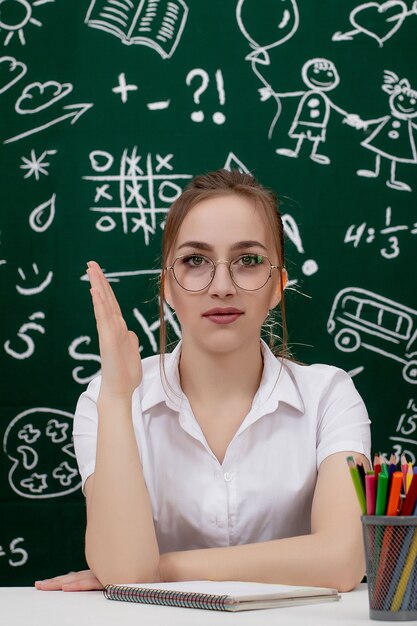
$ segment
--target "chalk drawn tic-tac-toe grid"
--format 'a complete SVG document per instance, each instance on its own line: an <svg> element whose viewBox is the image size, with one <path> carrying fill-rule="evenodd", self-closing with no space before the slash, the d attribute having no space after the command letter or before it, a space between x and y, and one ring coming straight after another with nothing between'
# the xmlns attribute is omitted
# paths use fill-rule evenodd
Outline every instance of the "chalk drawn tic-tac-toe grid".
<svg viewBox="0 0 417 626"><path fill-rule="evenodd" d="M142 230L145 245L149 245L151 236L155 234L158 227L163 229L166 215L170 206L181 194L185 183L192 178L191 174L176 174L172 162L173 154L162 155L149 153L144 157L138 154L136 145L131 151L124 149L118 165L114 156L108 151L95 150L89 153L90 164L94 174L83 176L83 179L95 183L94 205L89 210L102 215L96 220L96 229L101 232L110 232L121 226L123 234L133 234Z"/></svg>

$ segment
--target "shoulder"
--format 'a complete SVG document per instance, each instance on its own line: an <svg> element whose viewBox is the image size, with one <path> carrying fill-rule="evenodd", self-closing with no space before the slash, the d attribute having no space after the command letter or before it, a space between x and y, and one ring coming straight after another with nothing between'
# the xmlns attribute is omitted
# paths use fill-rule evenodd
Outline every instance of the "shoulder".
<svg viewBox="0 0 417 626"><path fill-rule="evenodd" d="M319 363L308 365L303 365L284 358L284 367L291 378L303 401L305 408L311 410L319 415L325 413L330 409L344 412L345 408L354 406L362 412L366 412L364 403L350 375L343 369L335 366Z"/></svg>

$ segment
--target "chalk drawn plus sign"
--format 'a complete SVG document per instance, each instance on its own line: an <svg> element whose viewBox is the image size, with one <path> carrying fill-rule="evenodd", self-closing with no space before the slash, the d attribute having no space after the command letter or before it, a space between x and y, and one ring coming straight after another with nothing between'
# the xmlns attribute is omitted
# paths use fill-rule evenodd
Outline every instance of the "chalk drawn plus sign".
<svg viewBox="0 0 417 626"><path fill-rule="evenodd" d="M112 89L115 94L120 93L122 102L125 103L127 102L128 94L129 91L136 91L139 87L136 85L126 83L125 74L121 72L118 77L119 82L119 86Z"/></svg>

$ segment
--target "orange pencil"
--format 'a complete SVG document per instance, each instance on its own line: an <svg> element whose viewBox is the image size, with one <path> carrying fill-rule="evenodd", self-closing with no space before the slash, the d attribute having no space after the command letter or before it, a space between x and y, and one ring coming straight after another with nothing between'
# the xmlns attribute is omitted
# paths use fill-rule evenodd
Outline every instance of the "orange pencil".
<svg viewBox="0 0 417 626"><path fill-rule="evenodd" d="M390 491L386 515L390 516L394 516L398 514L402 484L402 472L397 471L392 474L392 478L390 487Z"/></svg>

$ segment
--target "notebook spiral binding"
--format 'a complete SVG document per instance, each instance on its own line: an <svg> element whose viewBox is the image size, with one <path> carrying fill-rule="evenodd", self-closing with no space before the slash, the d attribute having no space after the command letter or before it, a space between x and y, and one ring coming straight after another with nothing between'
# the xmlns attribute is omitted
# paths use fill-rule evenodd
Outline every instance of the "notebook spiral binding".
<svg viewBox="0 0 417 626"><path fill-rule="evenodd" d="M153 589L139 588L134 588L126 586L120 586L106 585L104 591L104 595L107 599L114 600L118 600L141 603L159 605L173 606L185 608L197 608L222 611L227 610L233 604L230 600L230 597L226 595L221 596L208 594Z"/></svg>

